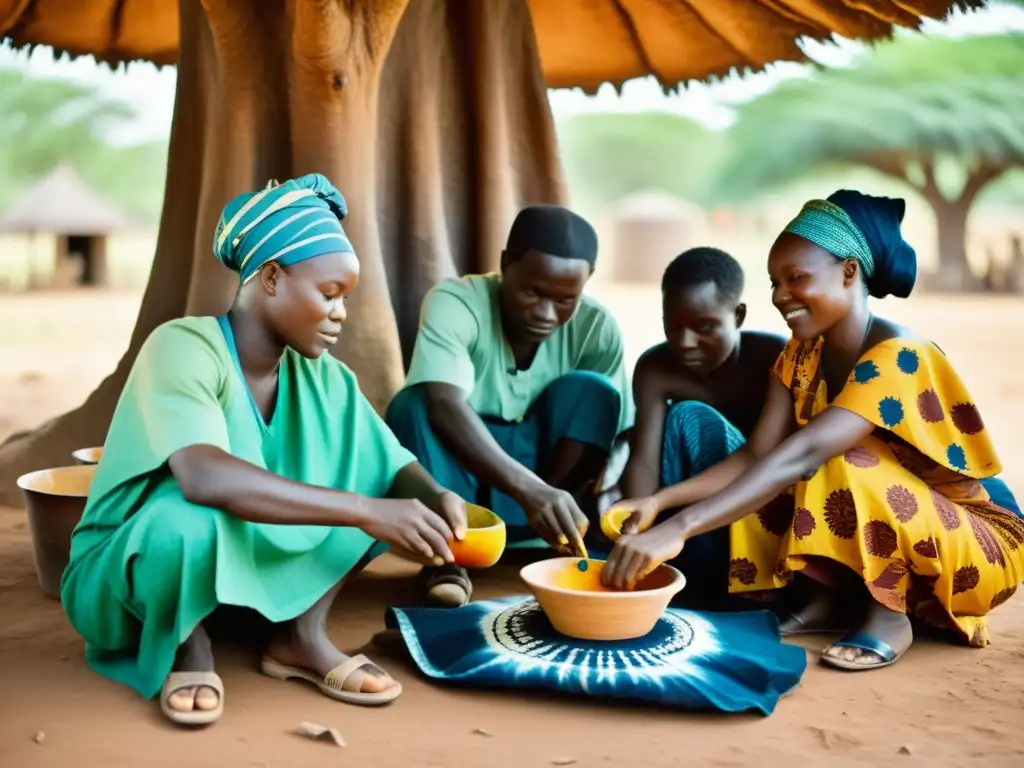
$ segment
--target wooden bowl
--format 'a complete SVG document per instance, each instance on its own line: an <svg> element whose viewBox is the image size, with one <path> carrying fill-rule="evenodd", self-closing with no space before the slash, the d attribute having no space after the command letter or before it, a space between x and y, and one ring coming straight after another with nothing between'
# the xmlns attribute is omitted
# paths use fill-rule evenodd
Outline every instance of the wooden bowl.
<svg viewBox="0 0 1024 768"><path fill-rule="evenodd" d="M78 449L72 453L72 457L76 464L85 465L91 465L98 464L103 452L103 446Z"/></svg>
<svg viewBox="0 0 1024 768"><path fill-rule="evenodd" d="M455 559L455 563L463 567L477 569L490 567L497 563L504 551L506 543L506 527L504 521L492 511L474 504L466 504L468 528L464 540L450 542L450 547Z"/></svg>
<svg viewBox="0 0 1024 768"><path fill-rule="evenodd" d="M33 545L36 571L40 588L48 597L59 599L62 574L69 561L71 536L84 511L90 486L96 470L96 465L78 465L36 471L19 477L17 483L24 497Z"/></svg>
<svg viewBox="0 0 1024 768"><path fill-rule="evenodd" d="M643 636L651 631L671 600L685 586L685 577L675 568L664 563L645 577L630 591L611 590L601 585L601 572L605 561L586 560L587 570L579 571L580 558L562 557L531 563L519 572L555 629L561 634L578 639L608 641L632 639Z"/></svg>

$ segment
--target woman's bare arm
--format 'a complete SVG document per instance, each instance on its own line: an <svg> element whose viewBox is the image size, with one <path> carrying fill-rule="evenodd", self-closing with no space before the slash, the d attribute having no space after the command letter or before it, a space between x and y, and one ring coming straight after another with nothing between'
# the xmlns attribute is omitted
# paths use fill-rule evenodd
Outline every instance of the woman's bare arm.
<svg viewBox="0 0 1024 768"><path fill-rule="evenodd" d="M759 509L776 496L812 474L827 461L846 452L874 431L875 425L857 414L839 407L829 407L754 463L745 473L718 493L692 506L665 524L677 526L681 536L685 539L728 525Z"/></svg>
<svg viewBox="0 0 1024 768"><path fill-rule="evenodd" d="M179 450L170 456L168 464L186 500L195 504L219 509L237 518L256 523L361 527L369 515L372 500L367 497L294 481L258 467L210 445L194 445Z"/></svg>

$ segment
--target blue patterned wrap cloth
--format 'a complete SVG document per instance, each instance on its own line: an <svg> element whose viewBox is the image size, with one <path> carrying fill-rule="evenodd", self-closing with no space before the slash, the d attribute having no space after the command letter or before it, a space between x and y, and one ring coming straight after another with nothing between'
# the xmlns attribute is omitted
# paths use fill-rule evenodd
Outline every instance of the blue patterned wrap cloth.
<svg viewBox="0 0 1024 768"><path fill-rule="evenodd" d="M388 608L385 619L388 627L399 630L419 669L430 678L458 685L501 688L545 689L590 697L647 702L684 710L772 713L779 699L797 687L807 666L805 649L781 643L777 617L770 612L704 613L668 608L648 635L629 641L606 642L571 639L555 631L537 602L530 596L514 596L471 603L459 608Z"/></svg>

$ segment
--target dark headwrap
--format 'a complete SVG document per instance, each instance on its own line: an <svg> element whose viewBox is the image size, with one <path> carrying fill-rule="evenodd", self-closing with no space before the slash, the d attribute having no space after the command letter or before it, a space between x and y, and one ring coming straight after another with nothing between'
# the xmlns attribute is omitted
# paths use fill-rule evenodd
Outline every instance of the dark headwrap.
<svg viewBox="0 0 1024 768"><path fill-rule="evenodd" d="M906 203L903 199L873 196L850 190L839 190L824 200L810 200L785 230L805 238L841 259L853 258L860 265L870 295L880 298L890 295L905 298L909 296L916 281L917 263L915 250L902 238L900 226L905 214Z"/></svg>
<svg viewBox="0 0 1024 768"><path fill-rule="evenodd" d="M320 174L311 174L280 184L273 180L262 190L239 195L225 206L215 232L213 250L218 259L232 270L239 273L243 284L253 277L265 263L273 261L285 266L333 252L355 252L340 222L348 214L345 200L327 178Z"/></svg>

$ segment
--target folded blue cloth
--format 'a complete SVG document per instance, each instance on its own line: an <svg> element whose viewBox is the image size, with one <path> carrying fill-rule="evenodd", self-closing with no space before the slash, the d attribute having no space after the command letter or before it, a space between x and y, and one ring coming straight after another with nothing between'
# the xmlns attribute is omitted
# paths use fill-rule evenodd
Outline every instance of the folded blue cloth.
<svg viewBox="0 0 1024 768"><path fill-rule="evenodd" d="M557 633L536 601L523 595L472 603L457 609L425 608L388 608L386 626L399 629L419 669L433 679L473 686L549 689L595 697L651 702L680 709L772 713L779 698L797 687L806 668L806 654L803 648L781 644L777 618L771 612L701 613L669 608L648 635L634 640L610 642L576 640Z"/></svg>

